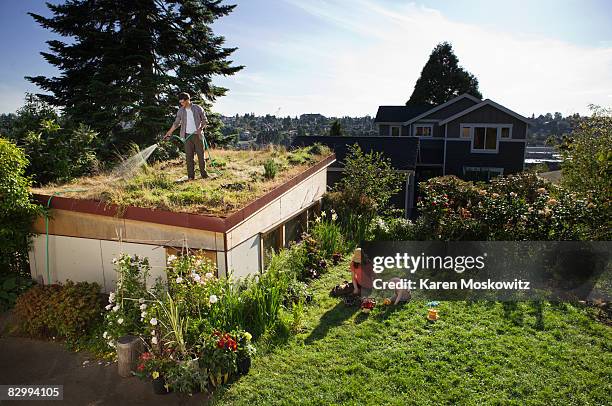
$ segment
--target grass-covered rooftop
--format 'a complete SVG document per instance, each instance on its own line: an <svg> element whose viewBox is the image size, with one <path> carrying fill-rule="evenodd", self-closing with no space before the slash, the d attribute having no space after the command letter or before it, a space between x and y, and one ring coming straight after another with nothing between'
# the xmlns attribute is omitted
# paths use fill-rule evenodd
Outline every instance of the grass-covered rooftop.
<svg viewBox="0 0 612 406"><path fill-rule="evenodd" d="M224 216L238 210L329 156L331 152L327 147L316 145L292 150L277 147L254 151L214 149L209 152L213 161L207 160L207 169L211 176L207 179L200 179L196 164L196 179L188 182L176 182L186 174L186 162L180 158L144 166L130 175L119 178L111 173L80 178L65 184L52 184L32 189L33 193L45 195L61 192L62 197L94 200L123 207L131 206L191 213ZM273 177L269 175L273 170L266 172L263 165L274 166L276 170Z"/></svg>

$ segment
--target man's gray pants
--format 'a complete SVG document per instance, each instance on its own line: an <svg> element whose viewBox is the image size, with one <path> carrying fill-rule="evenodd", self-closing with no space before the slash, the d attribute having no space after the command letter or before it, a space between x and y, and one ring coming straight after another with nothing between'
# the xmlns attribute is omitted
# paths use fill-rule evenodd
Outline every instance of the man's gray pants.
<svg viewBox="0 0 612 406"><path fill-rule="evenodd" d="M194 162L194 151L198 157L198 161L200 172L202 177L206 177L206 164L204 154L204 150L203 143L201 137L196 134L194 134L189 137L185 143L185 149L187 165L188 179L195 179Z"/></svg>

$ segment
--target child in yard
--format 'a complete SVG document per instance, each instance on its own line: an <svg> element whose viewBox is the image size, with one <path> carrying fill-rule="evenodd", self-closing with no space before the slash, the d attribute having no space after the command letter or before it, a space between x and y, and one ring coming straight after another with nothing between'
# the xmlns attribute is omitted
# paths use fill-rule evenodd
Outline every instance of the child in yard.
<svg viewBox="0 0 612 406"><path fill-rule="evenodd" d="M361 248L356 248L354 252L350 267L350 270L352 274L352 280L354 289L352 294L359 295L363 298L369 297L372 293L374 272L371 261L369 261L366 255L362 254Z"/></svg>

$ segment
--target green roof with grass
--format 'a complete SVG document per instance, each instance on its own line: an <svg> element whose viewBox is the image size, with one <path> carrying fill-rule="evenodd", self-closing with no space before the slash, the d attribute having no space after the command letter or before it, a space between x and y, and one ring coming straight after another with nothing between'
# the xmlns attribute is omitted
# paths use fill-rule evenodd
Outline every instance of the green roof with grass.
<svg viewBox="0 0 612 406"><path fill-rule="evenodd" d="M130 206L218 216L225 216L238 210L329 156L332 152L325 146L316 145L292 150L277 147L260 150L235 150L213 149L210 154L212 161L208 160L206 165L211 177L200 180L196 162L196 179L188 182L176 182L187 173L185 159L177 159L146 165L131 174L119 178L111 173L106 173L80 178L68 183L59 185L54 184L32 189L33 193L49 195L60 191L62 197L94 200L123 207ZM80 190L75 193L68 190Z"/></svg>

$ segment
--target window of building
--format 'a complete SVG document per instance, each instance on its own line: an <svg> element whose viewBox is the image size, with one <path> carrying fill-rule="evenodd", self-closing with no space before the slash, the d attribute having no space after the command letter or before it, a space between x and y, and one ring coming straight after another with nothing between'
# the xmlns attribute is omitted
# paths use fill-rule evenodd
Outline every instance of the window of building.
<svg viewBox="0 0 612 406"><path fill-rule="evenodd" d="M208 260L215 266L215 273L218 278L217 259L217 252L213 250L208 250L191 248L189 249L173 247L165 247L166 255L166 260L171 255L178 257L185 255L190 255L199 258L203 259Z"/></svg>
<svg viewBox="0 0 612 406"><path fill-rule="evenodd" d="M412 128L414 128L413 133L414 136L423 137L428 137L432 136L433 132L433 125L416 125Z"/></svg>
<svg viewBox="0 0 612 406"><path fill-rule="evenodd" d="M278 253L283 246L282 239L282 232L283 227L282 225L262 234L261 236L263 255L263 262L264 270L269 264L273 253Z"/></svg>
<svg viewBox="0 0 612 406"><path fill-rule="evenodd" d="M512 126L511 124L460 124L460 137L466 139L471 139L472 141L471 152L481 152L494 153L498 152L499 139L507 139L511 138Z"/></svg>
<svg viewBox="0 0 612 406"><path fill-rule="evenodd" d="M400 136L401 128L400 126L391 126L390 129L390 135L393 136Z"/></svg>
<svg viewBox="0 0 612 406"><path fill-rule="evenodd" d="M307 210L304 210L303 212L289 220L285 224L285 240L284 244L287 248L291 242L297 242L301 240L302 233L307 231L307 223L308 219Z"/></svg>
<svg viewBox="0 0 612 406"><path fill-rule="evenodd" d="M475 181L489 181L493 178L497 176L503 175L503 168L487 167L467 167L467 166L463 168L464 176L464 180Z"/></svg>

